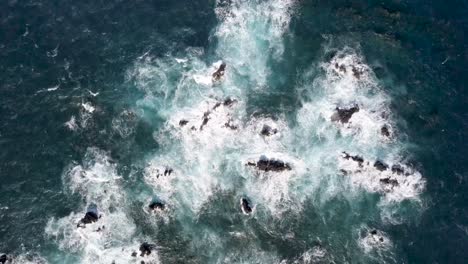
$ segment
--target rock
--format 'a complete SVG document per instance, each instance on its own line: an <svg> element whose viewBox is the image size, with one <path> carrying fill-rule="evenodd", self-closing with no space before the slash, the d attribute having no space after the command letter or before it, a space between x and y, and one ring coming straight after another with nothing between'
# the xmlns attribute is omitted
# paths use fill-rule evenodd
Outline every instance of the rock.
<svg viewBox="0 0 468 264"><path fill-rule="evenodd" d="M390 132L388 127L386 126L388 125L384 125L381 129L381 134L386 137L390 137Z"/></svg>
<svg viewBox="0 0 468 264"><path fill-rule="evenodd" d="M264 125L260 133L261 135L265 136L269 136L273 135L277 133L277 129L274 129L269 126L265 124Z"/></svg>
<svg viewBox="0 0 468 264"><path fill-rule="evenodd" d="M203 116L203 120L201 126L200 125L200 130L202 130L204 126L208 123L209 119L210 112L208 111L206 112L205 112Z"/></svg>
<svg viewBox="0 0 468 264"><path fill-rule="evenodd" d="M395 173L399 175L404 174L405 171L404 170L400 165L393 165L391 169L393 173Z"/></svg>
<svg viewBox="0 0 468 264"><path fill-rule="evenodd" d="M242 211L246 214L250 214L252 212L252 208L248 199L244 198L241 198L241 207Z"/></svg>
<svg viewBox="0 0 468 264"><path fill-rule="evenodd" d="M77 225L77 227L85 227L86 224L90 224L98 221L99 217L100 218L98 213L97 208L95 204L91 204L88 208L86 213L85 216L81 219Z"/></svg>
<svg viewBox="0 0 468 264"><path fill-rule="evenodd" d="M159 201L154 201L150 203L149 208L152 210L164 210L165 208L165 204Z"/></svg>
<svg viewBox="0 0 468 264"><path fill-rule="evenodd" d="M360 69L354 66L352 66L352 68L353 76L358 79L360 79L360 77L361 77L363 73L362 69Z"/></svg>
<svg viewBox="0 0 468 264"><path fill-rule="evenodd" d="M378 160L374 163L374 166L377 170L382 171L386 170L388 169L388 165L387 165L384 163Z"/></svg>
<svg viewBox="0 0 468 264"><path fill-rule="evenodd" d="M377 230L373 229L373 231L372 229L370 233L373 235L377 235Z"/></svg>
<svg viewBox="0 0 468 264"><path fill-rule="evenodd" d="M258 169L266 172L271 171L275 172L279 172L292 169L289 164L286 163L280 160L262 158L260 160L255 163L253 162L248 162L247 165L252 166L256 166L257 168Z"/></svg>
<svg viewBox="0 0 468 264"><path fill-rule="evenodd" d="M215 110L222 104L219 102L217 102L213 107L212 109Z"/></svg>
<svg viewBox="0 0 468 264"><path fill-rule="evenodd" d="M344 158L348 160L351 159L356 162L358 162L359 166L362 167L362 162L363 164L364 160L361 156L355 155L354 156L349 154L346 152L341 152L344 154Z"/></svg>
<svg viewBox="0 0 468 264"><path fill-rule="evenodd" d="M355 105L349 108L342 108L336 107L336 113L333 114L331 118L331 121L338 122L338 121L342 123L347 123L350 119L354 113L358 112L360 110L358 105Z"/></svg>
<svg viewBox="0 0 468 264"><path fill-rule="evenodd" d="M0 263L5 264L9 259L7 255L6 254L2 254L0 257Z"/></svg>
<svg viewBox="0 0 468 264"><path fill-rule="evenodd" d="M179 126L183 127L184 126L187 124L188 124L189 121L183 119L179 121Z"/></svg>
<svg viewBox="0 0 468 264"><path fill-rule="evenodd" d="M213 81L218 81L220 80L222 76L224 76L226 65L226 63L222 62L222 63L218 69L212 74L212 77Z"/></svg>
<svg viewBox="0 0 468 264"><path fill-rule="evenodd" d="M382 178L384 179L380 179L380 182L384 184L391 185L394 187L394 186L398 186L399 184L399 183L396 179L386 178Z"/></svg>
<svg viewBox="0 0 468 264"><path fill-rule="evenodd" d="M232 123L232 119L229 119L228 122L226 122L224 126L231 129L232 130L237 130L238 128L238 126L237 126Z"/></svg>
<svg viewBox="0 0 468 264"><path fill-rule="evenodd" d="M137 256L137 252L134 251L131 255L132 257L136 257Z"/></svg>
<svg viewBox="0 0 468 264"><path fill-rule="evenodd" d="M230 107L231 106L238 101L236 99L232 99L228 97L229 98L227 98L223 101L223 105L226 106Z"/></svg>
<svg viewBox="0 0 468 264"><path fill-rule="evenodd" d="M141 244L139 249L141 253L140 252L140 256L150 255L152 251L155 247L155 245L144 242L144 243Z"/></svg>
<svg viewBox="0 0 468 264"><path fill-rule="evenodd" d="M172 174L173 170L172 168L165 168L164 175L164 176L168 176Z"/></svg>

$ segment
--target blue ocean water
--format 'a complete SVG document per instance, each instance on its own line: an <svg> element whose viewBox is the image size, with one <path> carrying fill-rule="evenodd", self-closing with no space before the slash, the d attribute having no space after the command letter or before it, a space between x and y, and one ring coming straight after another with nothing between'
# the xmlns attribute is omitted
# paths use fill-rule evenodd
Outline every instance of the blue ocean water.
<svg viewBox="0 0 468 264"><path fill-rule="evenodd" d="M467 129L467 52L466 42L468 1L295 1L291 0L69 1L20 0L0 2L0 183L0 253L7 253L10 263L212 263L465 263L468 256L467 163L465 156ZM96 205L101 218L83 228L76 227L90 205ZM260 163L270 160L286 163L281 171L262 171ZM224 76L218 82L211 77L223 60L227 64ZM145 242L155 245L148 256L140 256L140 245ZM164 203L164 209L151 211L148 205L153 201ZM356 109L345 121L338 109ZM242 198L248 200L253 212L242 210Z"/></svg>

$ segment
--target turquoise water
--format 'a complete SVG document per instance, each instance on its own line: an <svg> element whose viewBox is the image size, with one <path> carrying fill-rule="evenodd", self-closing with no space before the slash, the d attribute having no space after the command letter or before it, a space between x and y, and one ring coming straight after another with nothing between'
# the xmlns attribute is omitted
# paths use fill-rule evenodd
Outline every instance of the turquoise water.
<svg viewBox="0 0 468 264"><path fill-rule="evenodd" d="M0 91L0 176L2 180L0 203L1 252L8 253L14 263L239 263L465 263L467 236L465 139L466 135L465 42L467 4L463 2L421 1L406 2L380 1L292 1L268 0L192 1L137 1L93 2L13 1L1 3L0 62L2 81ZM76 226L91 204L96 204L101 218L81 229ZM289 168L282 171L263 171L254 164L266 159L283 161ZM344 109L359 107L346 122L337 120L337 108ZM216 83L211 76L223 60L227 65L225 75ZM139 256L139 247L144 241L156 245L149 256ZM248 215L240 209L243 197L249 201L253 211ZM151 211L148 206L154 200L165 204L164 210ZM273 132L267 135L261 133L267 125Z"/></svg>

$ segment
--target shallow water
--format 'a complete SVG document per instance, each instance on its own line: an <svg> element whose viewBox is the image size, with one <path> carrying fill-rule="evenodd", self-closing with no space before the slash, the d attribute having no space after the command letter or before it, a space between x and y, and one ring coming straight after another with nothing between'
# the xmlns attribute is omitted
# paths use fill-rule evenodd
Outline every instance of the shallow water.
<svg viewBox="0 0 468 264"><path fill-rule="evenodd" d="M272 0L160 1L79 2L11 1L0 4L0 62L2 80L0 91L0 175L2 182L0 202L0 252L11 254L14 263L168 263L464 263L468 243L466 202L467 172L465 153L467 129L465 75L467 59L465 42L467 2L317 1ZM76 226L91 204L96 204L101 218L81 229ZM263 171L254 165L263 160L283 161L288 169ZM139 256L139 247L143 241L157 245L149 256ZM221 81L213 81L211 75L223 61L228 65ZM359 109L340 122L336 109ZM148 206L154 200L165 204L164 210L151 211ZM253 212L241 211L241 198L248 198Z"/></svg>

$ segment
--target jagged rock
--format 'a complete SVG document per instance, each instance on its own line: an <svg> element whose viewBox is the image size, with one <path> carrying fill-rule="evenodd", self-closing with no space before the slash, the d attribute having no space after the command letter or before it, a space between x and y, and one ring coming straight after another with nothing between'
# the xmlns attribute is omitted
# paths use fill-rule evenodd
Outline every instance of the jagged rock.
<svg viewBox="0 0 468 264"><path fill-rule="evenodd" d="M349 108L342 108L336 107L336 112L332 115L331 120L332 121L336 122L347 123L350 119L354 113L358 112L360 110L358 105L355 105Z"/></svg>
<svg viewBox="0 0 468 264"><path fill-rule="evenodd" d="M395 173L399 175L404 174L405 170L404 172L403 166L402 168L400 165L393 165L391 169L393 173Z"/></svg>
<svg viewBox="0 0 468 264"><path fill-rule="evenodd" d="M356 162L358 162L359 166L363 167L362 166L362 162L363 164L364 160L361 156L355 155L354 156L349 154L346 152L341 152L344 154L344 158L348 160L351 159Z"/></svg>
<svg viewBox="0 0 468 264"><path fill-rule="evenodd" d="M384 184L395 186L398 186L399 184L399 183L396 179L386 178L382 178L384 179L380 179L380 182Z"/></svg>
<svg viewBox="0 0 468 264"><path fill-rule="evenodd" d="M9 259L7 255L6 254L2 254L0 257L0 263L5 264Z"/></svg>
<svg viewBox="0 0 468 264"><path fill-rule="evenodd" d="M94 223L98 221L100 217L99 216L96 205L92 204L88 207L88 208L86 213L84 217L78 222L77 227L85 227L86 224L89 224Z"/></svg>
<svg viewBox="0 0 468 264"><path fill-rule="evenodd" d="M241 207L242 211L246 214L250 214L252 212L252 208L248 199L244 198L241 198Z"/></svg>
<svg viewBox="0 0 468 264"><path fill-rule="evenodd" d="M274 129L269 126L265 124L264 125L260 133L261 135L265 136L269 136L273 135L277 133L277 129Z"/></svg>
<svg viewBox="0 0 468 264"><path fill-rule="evenodd" d="M140 256L150 255L152 251L155 247L155 245L144 242L144 243L141 244L139 248L140 252Z"/></svg>
<svg viewBox="0 0 468 264"><path fill-rule="evenodd" d="M189 124L187 123L190 121L186 120L183 119L179 121L179 126L182 126L180 127L187 125L185 124Z"/></svg>
<svg viewBox="0 0 468 264"><path fill-rule="evenodd" d="M152 210L164 210L165 208L165 204L159 201L154 201L150 203L149 208Z"/></svg>
<svg viewBox="0 0 468 264"><path fill-rule="evenodd" d="M381 129L381 134L386 137L390 137L390 132L388 127L386 126L388 125L384 125Z"/></svg>
<svg viewBox="0 0 468 264"><path fill-rule="evenodd" d="M133 251L135 252L132 252L131 256L134 257L138 256L137 255L137 252Z"/></svg>
<svg viewBox="0 0 468 264"><path fill-rule="evenodd" d="M384 163L378 160L374 163L374 166L377 170L382 171L386 170L388 169L388 165L387 165Z"/></svg>
<svg viewBox="0 0 468 264"><path fill-rule="evenodd" d="M218 81L220 80L222 76L224 76L226 65L226 63L222 62L220 66L212 75L213 82L214 81Z"/></svg>
<svg viewBox="0 0 468 264"><path fill-rule="evenodd" d="M260 160L255 163L256 162L248 162L248 164L246 165L252 166L256 166L257 168L258 169L266 172L270 171L279 172L292 169L289 164L286 163L280 160L262 158Z"/></svg>

